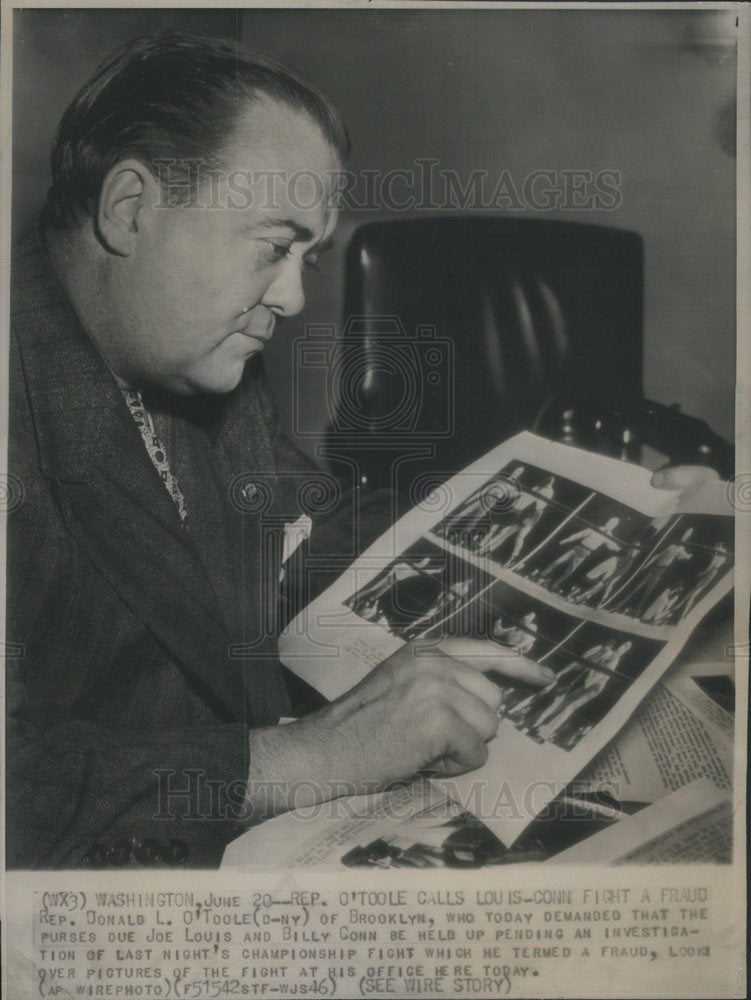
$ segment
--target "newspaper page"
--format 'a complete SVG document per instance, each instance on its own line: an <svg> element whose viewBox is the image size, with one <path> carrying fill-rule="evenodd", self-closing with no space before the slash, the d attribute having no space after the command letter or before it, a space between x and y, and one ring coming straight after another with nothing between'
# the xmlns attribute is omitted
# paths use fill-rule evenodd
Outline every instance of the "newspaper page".
<svg viewBox="0 0 751 1000"><path fill-rule="evenodd" d="M486 825L433 784L423 779L371 798L343 800L314 823L305 823L303 815L292 813L277 819L229 844L222 866L252 871L281 867L287 870L321 868L339 870L355 868L421 870L440 868L466 869L531 862L591 862L600 864L633 863L730 862L732 853L731 799L705 779L698 779L656 804L627 813L611 798L573 794L560 802L558 810L537 821L533 830L507 849Z"/></svg>
<svg viewBox="0 0 751 1000"><path fill-rule="evenodd" d="M742 3L526 4L452 0L3 0L0 68L0 566L3 578L1 990L7 998L738 998L746 994L745 777L750 533L748 6ZM505 756L462 780L415 774L371 795L338 798L246 827L205 802L236 791L237 742L226 735L227 722L247 749L246 699L218 667L230 650L208 641L236 596L239 557L248 558L248 604L275 605L282 576L313 541L332 478L344 475L358 518L373 515L371 466L416 508L327 598L325 629L301 618L285 638L287 662L328 698L409 642L432 647L445 624L454 647L476 632L505 669L522 656L550 667L548 689L524 690L495 671L503 700L500 735L488 745ZM533 425L548 399L568 392L617 398L622 388L661 407L675 431L671 447L641 461L652 470L670 458L702 465L695 438L736 445L735 466L721 471L722 484L690 502L652 488L638 465L640 441L627 420L614 449L632 465L525 437L494 464L465 468L476 457ZM397 265L348 249L371 224L449 221L457 233L518 221L547 231L569 226L627 241L625 259L588 247L584 269L570 245L538 241L533 283L487 238L460 251L450 239L393 240ZM271 438L277 431L323 471L308 503L274 524L274 547L247 556L253 533L231 534L230 515L255 523L269 480ZM229 441L171 437L171 423L199 428L262 350L270 395L243 401L252 407L241 445L253 458L210 465ZM276 100L295 105L254 144L225 126L239 110L242 52L303 80L303 94L287 82ZM348 148L337 225L324 231L315 217L321 168L330 164L307 114ZM408 348L370 354L367 372L342 365L339 348L365 314L396 325ZM18 251L42 228L75 234L83 220L88 251L58 240L50 261L18 277ZM264 197L286 196L259 233L227 225L256 208L246 172L259 165ZM97 77L97 68L121 54L169 43L183 53L180 71L128 58ZM406 376L392 401L398 424L373 425L372 387L395 374ZM152 408L130 366L152 364L174 407ZM184 62L217 45L231 47L231 67L218 79ZM5 749L11 725L37 711L26 746L32 758ZM258 702L274 721L289 714L295 700L262 688ZM356 458L332 459L330 430L355 443ZM578 423L561 413L552 431L578 445ZM197 820L189 837L168 810L178 804ZM191 187L196 154L205 180L200 212ZM224 202L227 163L218 153L242 153ZM203 387L193 400L180 376L200 374ZM66 337L74 326L89 349L72 353ZM407 289L398 307L381 306L391 289ZM280 674L277 630L266 638ZM355 556L330 561L338 576ZM50 717L66 723L48 740Z"/></svg>
<svg viewBox="0 0 751 1000"><path fill-rule="evenodd" d="M487 638L487 672L501 687L501 725L483 768L445 782L451 794L480 816L508 846L617 732L674 657L704 613L732 587L733 518L727 515L720 484L705 513L679 513L677 497L648 487L649 472L524 433L508 441L431 494L373 546L333 587L305 609L282 637L281 652L285 663L328 697L335 698L406 640L476 636ZM503 679L503 658L528 657L552 669L551 681L541 690Z"/></svg>
<svg viewBox="0 0 751 1000"><path fill-rule="evenodd" d="M677 671L672 671L658 684L628 724L580 776L578 780L593 789L611 789L624 799L650 803L700 777L708 778L719 789L732 790L734 712L734 683L727 673L727 664L687 664Z"/></svg>
<svg viewBox="0 0 751 1000"><path fill-rule="evenodd" d="M700 779L622 822L616 830L601 831L588 841L586 854L580 844L563 853L558 860L572 862L589 858L617 865L630 863L643 864L667 864L690 863L705 856L710 844L715 857L730 860L732 853L729 835L732 802L705 779Z"/></svg>
<svg viewBox="0 0 751 1000"><path fill-rule="evenodd" d="M677 664L651 691L631 720L582 773L541 813L512 848L505 847L488 827L435 784L422 779L399 786L387 794L336 800L325 813L312 817L296 812L269 822L232 842L223 856L223 866L247 869L341 867L415 868L505 865L529 861L617 863L616 849L636 861L636 849L644 850L658 838L663 863L686 861L730 862L732 854L732 789L734 708L735 688L725 663ZM680 857L667 833L679 837L692 853Z"/></svg>

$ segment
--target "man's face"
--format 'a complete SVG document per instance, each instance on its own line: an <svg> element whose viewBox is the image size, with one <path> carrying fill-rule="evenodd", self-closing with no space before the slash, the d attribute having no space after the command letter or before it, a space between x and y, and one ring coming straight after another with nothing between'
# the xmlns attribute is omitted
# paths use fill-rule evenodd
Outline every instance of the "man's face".
<svg viewBox="0 0 751 1000"><path fill-rule="evenodd" d="M147 204L137 220L138 234L134 249L118 272L115 286L118 308L116 373L129 382L147 381L181 394L229 392L239 383L247 360L264 348L278 319L298 313L304 304L303 275L329 237L336 223L336 213L330 209L330 186L340 163L317 126L305 115L267 98L251 105L223 152L225 173L200 195L199 205L171 208Z"/></svg>

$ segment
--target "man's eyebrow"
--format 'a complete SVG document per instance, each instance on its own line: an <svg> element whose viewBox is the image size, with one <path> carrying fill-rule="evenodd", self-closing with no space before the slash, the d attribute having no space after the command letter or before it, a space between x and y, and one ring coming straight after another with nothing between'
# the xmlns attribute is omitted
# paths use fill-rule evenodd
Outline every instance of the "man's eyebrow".
<svg viewBox="0 0 751 1000"><path fill-rule="evenodd" d="M295 235L295 239L304 242L310 242L313 238L313 232L308 228L299 224L295 220L289 219L267 218L255 224L249 228L262 228L266 229L273 228L286 228L291 230Z"/></svg>

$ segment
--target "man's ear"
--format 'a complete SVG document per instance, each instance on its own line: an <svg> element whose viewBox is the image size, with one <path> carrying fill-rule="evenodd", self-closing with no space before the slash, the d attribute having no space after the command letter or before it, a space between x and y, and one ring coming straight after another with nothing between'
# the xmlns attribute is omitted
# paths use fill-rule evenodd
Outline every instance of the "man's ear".
<svg viewBox="0 0 751 1000"><path fill-rule="evenodd" d="M139 224L154 194L155 180L146 166L136 159L128 159L119 162L108 171L102 184L97 210L97 227L99 237L110 251L121 256L130 256L138 236Z"/></svg>

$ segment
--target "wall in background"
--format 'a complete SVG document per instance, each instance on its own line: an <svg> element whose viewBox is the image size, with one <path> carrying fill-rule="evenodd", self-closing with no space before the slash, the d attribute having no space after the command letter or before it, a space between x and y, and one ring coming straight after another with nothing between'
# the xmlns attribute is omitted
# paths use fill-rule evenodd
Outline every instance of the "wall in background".
<svg viewBox="0 0 751 1000"><path fill-rule="evenodd" d="M620 170L622 201L618 210L526 210L522 214L624 227L641 233L645 241L645 394L663 403L680 402L685 411L708 421L719 433L732 438L735 342L735 159L721 147L736 83L731 14L696 11L320 11L243 12L243 40L291 64L332 97L348 123L353 145L352 170L411 168L417 158L433 158L466 180L478 168L495 177L507 169L518 187L533 170ZM327 276L311 279L306 314L288 323L289 334L273 343L268 362L282 399L292 399L293 339L304 334L304 322L342 321L341 251L353 226L379 216L349 211L340 224L337 253L323 265Z"/></svg>
<svg viewBox="0 0 751 1000"><path fill-rule="evenodd" d="M106 10L18 10L14 11L13 80L13 233L20 236L34 223L50 182L49 155L53 136L60 117L77 91L101 62L120 45L141 35L175 29L220 36L236 37L238 18L236 11Z"/></svg>
<svg viewBox="0 0 751 1000"><path fill-rule="evenodd" d="M520 209L527 215L633 228L645 238L645 393L662 402L681 401L685 411L705 419L720 433L732 437L735 341L735 161L728 151L735 75L731 14L715 11L520 11L294 10L269 11L16 11L14 159L14 230L19 234L33 221L48 184L48 146L60 113L96 64L120 42L139 34L172 27L233 37L279 58L322 88L340 108L348 124L353 143L352 171L412 169L417 159L434 159L466 181L478 169L495 178L505 169L518 188L532 171L620 171L621 202L616 209ZM396 212L349 211L342 220L335 250L327 257L321 274L310 277L306 312L282 325L267 352L268 369L288 428L293 426L295 339L304 335L305 323L342 323L342 257L349 233L361 222L396 216ZM313 397L305 408L315 431L326 423L326 399ZM319 384L302 381L302 393L317 394ZM310 451L314 442L305 438L300 445Z"/></svg>

